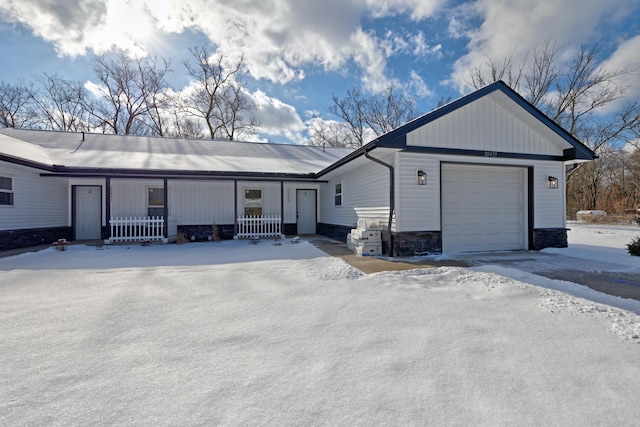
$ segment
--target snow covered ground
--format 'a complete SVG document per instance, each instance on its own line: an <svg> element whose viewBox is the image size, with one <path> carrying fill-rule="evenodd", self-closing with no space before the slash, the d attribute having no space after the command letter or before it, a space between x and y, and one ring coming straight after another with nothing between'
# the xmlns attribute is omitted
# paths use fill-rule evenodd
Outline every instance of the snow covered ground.
<svg viewBox="0 0 640 427"><path fill-rule="evenodd" d="M244 241L156 246L70 247L68 251L47 250L0 259L0 425L563 425L638 425L640 415L640 311L633 301L627 311L604 303L598 295L583 299L559 290L570 285L512 269L446 267L364 275L338 258L330 258L307 242L277 245L267 239L254 246ZM606 261L624 271L640 271L639 259L628 256L624 246L640 229L636 227L600 227L571 224L570 248L543 251L589 260Z"/></svg>

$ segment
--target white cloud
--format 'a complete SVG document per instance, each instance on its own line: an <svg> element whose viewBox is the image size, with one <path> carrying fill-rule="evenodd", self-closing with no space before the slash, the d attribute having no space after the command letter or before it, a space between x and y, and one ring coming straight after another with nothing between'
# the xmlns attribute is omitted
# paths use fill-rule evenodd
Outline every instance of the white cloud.
<svg viewBox="0 0 640 427"><path fill-rule="evenodd" d="M225 0L73 0L53 2L49 0L5 0L0 5L0 14L9 21L21 23L31 28L35 34L54 44L61 55L77 56L85 54L89 51L100 54L116 47L134 54L142 54L153 30L169 33L179 33L188 29L205 34L215 46L226 52L244 52L248 68L253 78L285 83L303 79L308 66L320 66L327 70L342 71L355 63L360 69L363 83L368 90L375 91L388 85L387 72L388 56L413 49L415 55L432 54L439 48L428 46L424 40L424 35L376 35L363 30L360 23L364 16L379 18L402 13L418 20L435 15L448 0L336 0L314 1L280 0L246 0L238 3Z"/></svg>
<svg viewBox="0 0 640 427"><path fill-rule="evenodd" d="M410 82L408 87L408 91L413 95L424 98L433 96L433 93L428 87L421 76L415 71L411 69L410 76Z"/></svg>
<svg viewBox="0 0 640 427"><path fill-rule="evenodd" d="M640 34L628 40L621 42L614 53L603 63L603 66L611 70L628 70L631 72L624 75L621 79L621 83L629 87L626 94L629 98L640 99Z"/></svg>
<svg viewBox="0 0 640 427"><path fill-rule="evenodd" d="M610 24L614 20L622 17L637 4L637 0L602 1L598 0L522 0L518 1L478 0L472 9L466 7L463 11L467 14L467 18L480 17L484 20L479 28L460 25L465 20L458 15L454 24L450 25L450 31L465 31L465 35L469 40L467 45L468 53L456 61L450 83L462 92L468 89L466 82L470 69L486 61L487 56L494 58L503 58L512 54L515 62L524 61L526 53L550 38L559 46L566 47L594 40L600 36L600 25Z"/></svg>
<svg viewBox="0 0 640 427"><path fill-rule="evenodd" d="M306 127L294 107L283 102L276 98L270 97L260 90L254 92L245 94L255 103L257 109L254 113L255 117L262 124L258 131L261 135L265 136L283 137L288 140L300 144L307 143L304 134ZM285 141L273 141L276 142L287 142Z"/></svg>

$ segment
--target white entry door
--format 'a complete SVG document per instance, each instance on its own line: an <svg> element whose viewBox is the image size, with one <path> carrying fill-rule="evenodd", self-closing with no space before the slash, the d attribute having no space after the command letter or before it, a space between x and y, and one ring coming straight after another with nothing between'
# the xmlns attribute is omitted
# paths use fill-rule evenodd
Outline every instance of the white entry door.
<svg viewBox="0 0 640 427"><path fill-rule="evenodd" d="M101 239L101 187L97 186L75 186L75 201L76 205L75 210L75 239L80 240Z"/></svg>
<svg viewBox="0 0 640 427"><path fill-rule="evenodd" d="M458 252L520 250L527 249L526 168L459 164L442 164L442 243L444 252Z"/></svg>
<svg viewBox="0 0 640 427"><path fill-rule="evenodd" d="M297 212L297 234L316 234L316 190L298 190L297 192L296 202Z"/></svg>

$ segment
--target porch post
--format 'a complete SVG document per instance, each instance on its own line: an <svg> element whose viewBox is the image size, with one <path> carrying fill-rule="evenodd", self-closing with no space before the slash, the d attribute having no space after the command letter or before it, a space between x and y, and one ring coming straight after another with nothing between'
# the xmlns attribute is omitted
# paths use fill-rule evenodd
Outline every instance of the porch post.
<svg viewBox="0 0 640 427"><path fill-rule="evenodd" d="M237 236L238 232L238 225L237 221L238 215L238 200L237 183L237 179L234 179L234 236Z"/></svg>
<svg viewBox="0 0 640 427"><path fill-rule="evenodd" d="M164 213L163 211L164 219L164 239L168 239L169 210L168 201L168 180L165 176L165 178L163 178L164 204Z"/></svg>
<svg viewBox="0 0 640 427"><path fill-rule="evenodd" d="M280 181L280 193L281 198L280 209L280 214L281 218L280 223L280 230L282 235L284 235L284 181Z"/></svg>

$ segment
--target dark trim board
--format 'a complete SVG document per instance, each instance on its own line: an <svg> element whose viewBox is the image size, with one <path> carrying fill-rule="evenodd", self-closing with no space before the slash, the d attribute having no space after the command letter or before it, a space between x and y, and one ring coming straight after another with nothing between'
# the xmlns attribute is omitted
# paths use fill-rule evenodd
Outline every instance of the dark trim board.
<svg viewBox="0 0 640 427"><path fill-rule="evenodd" d="M563 161L568 160L563 156L541 155L535 154L500 152L478 150L460 149L456 149L437 147L407 146L402 152L450 155L489 158L501 158L516 159L531 160L554 161Z"/></svg>

